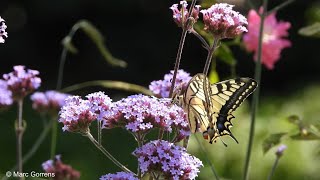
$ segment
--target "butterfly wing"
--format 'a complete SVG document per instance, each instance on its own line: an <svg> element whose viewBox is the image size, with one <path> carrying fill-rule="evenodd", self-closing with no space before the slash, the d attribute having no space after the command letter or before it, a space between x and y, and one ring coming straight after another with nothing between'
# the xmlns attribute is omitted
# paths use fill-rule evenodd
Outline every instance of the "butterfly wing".
<svg viewBox="0 0 320 180"><path fill-rule="evenodd" d="M257 86L257 82L250 78L237 78L233 79L216 83L211 85L211 103L212 103L210 116L211 115L213 120L215 118L215 125L216 129L215 133L211 135L209 139L211 144L215 140L220 136L229 135L237 142L238 142L229 129L232 127L231 119L235 118L231 113L236 110L247 97L254 91Z"/></svg>
<svg viewBox="0 0 320 180"><path fill-rule="evenodd" d="M184 108L188 114L189 123L192 134L196 132L199 127L200 131L201 132L205 132L210 122L208 119L208 114L206 108L207 107L205 94L203 86L204 82L204 81L208 81L208 85L209 85L209 81L205 77L203 74L196 74L189 82L187 88L184 93L183 98L184 96Z"/></svg>

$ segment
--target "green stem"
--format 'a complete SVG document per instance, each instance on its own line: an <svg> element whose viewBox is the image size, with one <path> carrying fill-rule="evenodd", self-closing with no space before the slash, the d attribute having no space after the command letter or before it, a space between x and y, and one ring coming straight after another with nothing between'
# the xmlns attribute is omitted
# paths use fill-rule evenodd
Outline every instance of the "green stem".
<svg viewBox="0 0 320 180"><path fill-rule="evenodd" d="M48 134L50 131L53 121L51 122L44 127L41 133L38 138L35 142L30 150L23 156L22 163L25 164L36 152L42 143L45 139L45 138ZM10 170L11 172L15 170L18 167L16 166Z"/></svg>
<svg viewBox="0 0 320 180"><path fill-rule="evenodd" d="M207 51L210 47L208 43L206 41L196 30L192 29L189 31L198 38L202 43L206 50L207 48Z"/></svg>
<svg viewBox="0 0 320 180"><path fill-rule="evenodd" d="M278 164L280 158L278 157L280 156L276 156L276 159L270 172L269 177L268 175L268 180L271 180L272 177Z"/></svg>
<svg viewBox="0 0 320 180"><path fill-rule="evenodd" d="M194 137L196 138L198 145L199 145L202 152L204 156L207 163L209 164L210 168L216 179L217 180L219 180L219 177L214 167L214 166L208 158L208 156L207 158L208 153L202 145L196 135Z"/></svg>
<svg viewBox="0 0 320 180"><path fill-rule="evenodd" d="M59 67L58 74L56 89L59 90L61 89L63 80L64 66L66 61L67 53L68 51L66 47L64 46L61 54ZM77 31L79 27L80 26L76 25L74 26L73 26L68 35L71 39L72 39L76 31Z"/></svg>
<svg viewBox="0 0 320 180"><path fill-rule="evenodd" d="M98 142L101 146L101 140L102 142L101 138L102 139L101 133L102 135L101 130L101 122L99 119L97 122L97 126L98 138Z"/></svg>
<svg viewBox="0 0 320 180"><path fill-rule="evenodd" d="M17 146L16 145L17 151L17 157L18 171L21 173L23 173L23 169L22 154L22 139L24 131L22 116L23 110L23 98L21 98L17 100L18 106L18 121L16 129L17 142L16 140ZM18 179L23 179L23 177L22 177Z"/></svg>
<svg viewBox="0 0 320 180"><path fill-rule="evenodd" d="M288 0L275 7L269 11L267 12L266 16L267 16L281 9L294 2L296 0Z"/></svg>
<svg viewBox="0 0 320 180"><path fill-rule="evenodd" d="M66 50L68 49L64 46L61 54L59 67L57 81L56 90L60 90L62 86L64 69L65 64L68 50ZM54 120L53 124L52 122L52 135L51 140L50 157L53 159L55 155L56 151L57 137L57 128L58 124L57 120ZM79 27L77 26L79 25L74 25L76 26L73 26L68 35L71 39L73 39L72 38Z"/></svg>
<svg viewBox="0 0 320 180"><path fill-rule="evenodd" d="M261 17L260 22L259 37L257 57L257 61L255 67L255 80L257 81L258 85L253 95L253 100L251 108L251 120L249 136L249 140L247 150L245 163L244 170L244 174L243 179L246 180L248 179L248 174L252 149L253 141L254 139L255 125L256 114L258 107L260 90L261 86L260 80L261 82L261 68L262 48L262 42L263 36L264 22L267 12L267 8L268 0L264 0L263 3L263 11L261 15L259 16Z"/></svg>
<svg viewBox="0 0 320 180"><path fill-rule="evenodd" d="M57 127L58 123L57 119L54 118L50 121L52 121L52 127L51 142L51 146L50 155L51 159L55 159L54 158L56 154L56 150L57 138Z"/></svg>
<svg viewBox="0 0 320 180"><path fill-rule="evenodd" d="M181 29L183 29L179 44L178 52L177 53L175 65L174 70L171 86L169 93L169 98L173 97L172 96L173 91L175 86L176 76L177 76L177 72L179 68L181 57L184 45L186 36L188 31L187 27L189 27L190 20L189 20L196 3L197 0L192 0L192 2L189 11L187 21L183 28Z"/></svg>
<svg viewBox="0 0 320 180"><path fill-rule="evenodd" d="M88 137L93 144L108 158L116 165L124 171L127 172L131 173L135 174L134 173L122 164L107 151L102 145L98 143L90 133L90 132L85 133L87 134L83 134L87 137Z"/></svg>

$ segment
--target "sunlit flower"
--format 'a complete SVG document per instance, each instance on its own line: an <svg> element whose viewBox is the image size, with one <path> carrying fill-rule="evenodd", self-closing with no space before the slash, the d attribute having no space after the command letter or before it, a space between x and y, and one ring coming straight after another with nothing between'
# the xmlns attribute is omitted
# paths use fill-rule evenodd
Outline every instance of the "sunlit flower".
<svg viewBox="0 0 320 180"><path fill-rule="evenodd" d="M5 23L5 20L0 17L0 43L4 43L5 41L5 39L3 39L8 37L6 30L7 27Z"/></svg>
<svg viewBox="0 0 320 180"><path fill-rule="evenodd" d="M140 180L132 173L122 172L118 172L114 174L112 174L110 173L102 176L101 175L100 180Z"/></svg>
<svg viewBox="0 0 320 180"><path fill-rule="evenodd" d="M101 120L102 113L105 115L110 112L111 107L113 106L112 101L109 97L102 92L98 92L94 93L86 95L87 101L78 96L69 96L65 101L65 105L61 109L59 116L59 122L62 122L64 125L63 130L65 131L87 133L89 129L88 129L92 121L97 120Z"/></svg>
<svg viewBox="0 0 320 180"><path fill-rule="evenodd" d="M41 79L38 77L39 73L37 70L25 69L25 66L18 65L20 66L14 66L14 71L3 75L4 80L6 80L8 87L8 88L12 93L13 99L15 100L20 99L24 97L35 90L39 87L41 83Z"/></svg>
<svg viewBox="0 0 320 180"><path fill-rule="evenodd" d="M101 92L97 92L89 94L86 96L90 104L90 110L96 114L97 114L97 119L100 120L101 118L102 111L109 111L112 105L112 101L107 94L106 96L105 93L100 91Z"/></svg>
<svg viewBox="0 0 320 180"><path fill-rule="evenodd" d="M287 146L282 144L282 145L279 146L275 154L279 157L281 157L283 154L284 150L288 149L287 148Z"/></svg>
<svg viewBox="0 0 320 180"><path fill-rule="evenodd" d="M114 103L113 107L109 110L104 112L102 117L103 123L103 127L108 129L116 127L125 127L129 131L136 133L140 133L144 134L155 128L160 128L166 131L172 132L173 129L177 131L177 135L175 141L179 141L190 134L187 118L186 120L186 115L182 108L171 104L169 99L160 99L143 95L133 95Z"/></svg>
<svg viewBox="0 0 320 180"><path fill-rule="evenodd" d="M61 160L61 156L60 155L56 155L54 159L55 160L49 160L43 163L42 166L43 170L47 173L53 173L55 177L51 177L55 180L76 180L80 178L80 172L74 169L69 165L64 164Z"/></svg>
<svg viewBox="0 0 320 180"><path fill-rule="evenodd" d="M287 32L291 25L289 22L281 22L283 21L278 22L276 18L276 14L272 13L265 18L264 25L262 43L262 57L261 62L269 69L273 69L275 63L279 60L282 49L292 46L289 40L282 38L288 36L288 32ZM249 25L248 26L248 33L244 35L243 40L247 50L250 52L255 52L254 59L257 60L257 54L259 37L260 17L255 10L250 10L248 16Z"/></svg>
<svg viewBox="0 0 320 180"><path fill-rule="evenodd" d="M186 1L180 1L180 3L181 7L179 11L178 6L178 4L173 4L170 8L173 12L173 18L176 24L180 27L181 27L185 28L186 25L187 19L189 15L187 7L188 5ZM186 27L188 29L192 28L192 25L198 20L199 16L199 11L201 6L199 5L195 5L195 6L190 17L192 18L192 23L191 21L188 27Z"/></svg>
<svg viewBox="0 0 320 180"><path fill-rule="evenodd" d="M0 109L5 108L13 104L12 94L10 90L9 92L6 81L0 79Z"/></svg>
<svg viewBox="0 0 320 180"><path fill-rule="evenodd" d="M195 179L200 171L199 170L200 167L203 166L202 162L197 158L187 153L185 148L173 144L166 141L160 140L156 140L150 142L135 150L133 153L138 159L139 167L142 173L151 172L157 175L160 175L164 177L164 179L172 179L176 180L185 179Z"/></svg>
<svg viewBox="0 0 320 180"><path fill-rule="evenodd" d="M169 93L171 86L172 82L173 74L174 71L170 71L170 73L169 74L165 74L164 79L165 80L162 80L152 81L150 85L149 84L149 89L158 97L167 98L169 97ZM183 84L183 88L185 88L191 78L190 74L186 72L183 70L179 70L178 69L175 83L175 87L179 86L179 85Z"/></svg>
<svg viewBox="0 0 320 180"><path fill-rule="evenodd" d="M59 115L59 122L62 122L64 125L63 130L65 131L76 132L87 133L89 129L88 129L92 121L96 120L97 118L97 114L91 111L91 106L89 100L84 100L80 98L82 97L76 96L69 96L65 101L66 104L62 107L60 112Z"/></svg>
<svg viewBox="0 0 320 180"><path fill-rule="evenodd" d="M31 95L32 105L33 109L34 109L40 112L45 113L56 114L65 103L65 99L70 95L62 93L56 91L50 90L51 91L41 92L35 92L35 93Z"/></svg>
<svg viewBox="0 0 320 180"><path fill-rule="evenodd" d="M247 32L247 28L244 26L248 24L248 23L246 18L238 12L234 11L233 8L235 6L224 3L218 3L213 5L208 9L199 11L203 14L203 20L205 25L204 29L219 38L233 38L239 35L244 32Z"/></svg>

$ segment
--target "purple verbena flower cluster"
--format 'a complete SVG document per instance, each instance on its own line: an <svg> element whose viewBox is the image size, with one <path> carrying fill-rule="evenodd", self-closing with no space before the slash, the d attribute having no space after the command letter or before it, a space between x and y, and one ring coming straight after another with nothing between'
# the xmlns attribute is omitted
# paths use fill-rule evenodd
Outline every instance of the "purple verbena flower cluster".
<svg viewBox="0 0 320 180"><path fill-rule="evenodd" d="M160 175L164 177L164 179L184 180L195 179L200 171L199 170L200 167L203 166L202 162L197 158L187 153L185 148L175 145L166 141L160 140L156 140L150 142L135 150L133 153L138 159L140 169L142 173L150 172L154 172L161 173Z"/></svg>
<svg viewBox="0 0 320 180"><path fill-rule="evenodd" d="M203 14L203 20L205 25L204 29L216 36L220 38L233 38L239 35L243 32L247 32L247 28L243 25L247 25L248 23L246 18L238 12L234 11L233 8L235 6L225 3L218 3L213 5L208 9L199 11Z"/></svg>
<svg viewBox="0 0 320 180"><path fill-rule="evenodd" d="M5 41L4 37L7 38L8 36L6 30L7 27L5 23L5 20L0 17L0 43L4 43Z"/></svg>
<svg viewBox="0 0 320 180"><path fill-rule="evenodd" d="M74 169L69 165L64 164L61 160L61 156L60 155L56 155L54 160L49 160L43 163L42 166L43 170L47 173L54 173L54 175L53 179L56 180L75 180L80 178L80 172Z"/></svg>
<svg viewBox="0 0 320 180"><path fill-rule="evenodd" d="M10 90L9 92L6 81L0 79L0 108L5 108L13 104L12 94Z"/></svg>
<svg viewBox="0 0 320 180"><path fill-rule="evenodd" d="M173 12L173 18L176 24L180 27L186 28L188 29L192 28L192 24L193 24L198 20L199 16L199 11L201 6L200 5L196 5L194 8L190 17L193 18L193 22L187 27L185 27L186 25L187 20L189 15L187 7L188 6L187 1L180 1L180 3L181 7L179 11L178 6L178 4L173 4L170 8Z"/></svg>
<svg viewBox="0 0 320 180"><path fill-rule="evenodd" d="M185 137L189 135L189 126L187 121L185 112L179 107L175 105L171 105L169 99L159 99L155 97L146 96L141 94L139 95L133 95L114 103L114 105L111 110L105 112L102 119L103 123L103 127L108 129L116 127L125 127L129 131L136 133L142 133L147 132L155 127L160 128L166 131L172 132L172 128L176 129L178 132L177 138L180 140Z"/></svg>
<svg viewBox="0 0 320 180"><path fill-rule="evenodd" d="M35 92L35 93L31 95L32 105L33 109L43 113L51 113L56 114L65 103L65 99L70 95L66 94L51 90L44 92Z"/></svg>
<svg viewBox="0 0 320 180"><path fill-rule="evenodd" d="M173 76L173 72L175 71L170 71L170 73L169 74L165 74L164 79L164 80L153 81L149 86L149 89L154 93L156 97L160 97L167 98L169 97L169 92L171 87L171 83ZM176 87L182 84L183 87L181 88L186 88L186 87L188 83L191 78L190 74L188 73L183 70L179 70L178 69L176 78L175 87Z"/></svg>
<svg viewBox="0 0 320 180"><path fill-rule="evenodd" d="M97 114L97 119L100 120L101 118L102 112L104 112L109 111L112 105L112 101L105 93L100 91L101 92L98 92L92 93L86 96L89 102L91 107L90 106L91 111Z"/></svg>
<svg viewBox="0 0 320 180"><path fill-rule="evenodd" d="M18 66L14 66L14 71L3 75L4 80L7 82L8 89L12 92L12 96L14 100L17 100L23 98L27 95L35 90L40 87L41 81L42 80L38 77L39 73L37 70L25 69L25 66L20 65Z"/></svg>
<svg viewBox="0 0 320 180"><path fill-rule="evenodd" d="M112 174L110 173L102 176L101 175L100 180L140 180L136 177L135 177L133 173L122 172L118 172L114 174Z"/></svg>
<svg viewBox="0 0 320 180"><path fill-rule="evenodd" d="M89 129L88 129L92 121L99 119L101 113L104 112L108 112L108 111L112 105L110 98L102 92L96 92L98 93L93 93L86 96L89 99L85 100L78 96L69 96L65 101L65 105L61 109L59 116L59 122L62 122L64 125L63 130L65 131L76 132L87 133Z"/></svg>

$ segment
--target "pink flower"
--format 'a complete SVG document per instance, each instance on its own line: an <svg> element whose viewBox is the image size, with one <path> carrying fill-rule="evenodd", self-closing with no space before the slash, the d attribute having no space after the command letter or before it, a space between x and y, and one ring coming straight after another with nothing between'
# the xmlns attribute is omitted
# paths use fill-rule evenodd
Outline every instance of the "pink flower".
<svg viewBox="0 0 320 180"><path fill-rule="evenodd" d="M12 91L12 96L14 100L17 100L23 98L30 93L39 88L41 84L41 80L38 76L40 72L36 70L26 69L25 66L19 65L13 67L14 71L3 75L3 79L6 81L8 90Z"/></svg>
<svg viewBox="0 0 320 180"><path fill-rule="evenodd" d="M51 175L52 179L55 180L75 180L80 179L80 172L74 169L69 165L65 164L61 161L61 155L56 155L54 159L55 160L49 160L43 163L42 162L42 167L45 172L49 174L47 175Z"/></svg>
<svg viewBox="0 0 320 180"><path fill-rule="evenodd" d="M189 16L187 7L188 5L186 1L180 1L180 3L181 7L179 11L178 6L178 4L173 4L170 8L173 12L173 18L176 24L180 27L186 28L185 27L187 20L188 14ZM191 29L193 24L198 20L199 16L199 11L201 6L200 5L196 5L192 12L191 16L189 17L193 18L193 22L191 22L191 25L186 29Z"/></svg>
<svg viewBox="0 0 320 180"><path fill-rule="evenodd" d="M204 29L207 31L220 38L233 38L239 35L243 32L247 32L247 28L243 25L247 25L248 23L246 18L238 12L232 10L233 7L234 6L226 3L218 3L213 5L208 9L199 11L203 14L203 20L205 25Z"/></svg>
<svg viewBox="0 0 320 180"><path fill-rule="evenodd" d="M282 49L291 46L291 41L281 38L288 36L288 32L287 32L291 25L289 22L278 22L276 18L276 14L273 13L265 18L264 25L263 35L262 50L262 63L269 69L273 69L275 63L279 60ZM248 33L244 35L243 40L247 50L250 52L255 52L254 57L255 61L257 59L258 41L259 37L260 17L255 10L250 10L248 16L248 23L249 21L248 29Z"/></svg>

